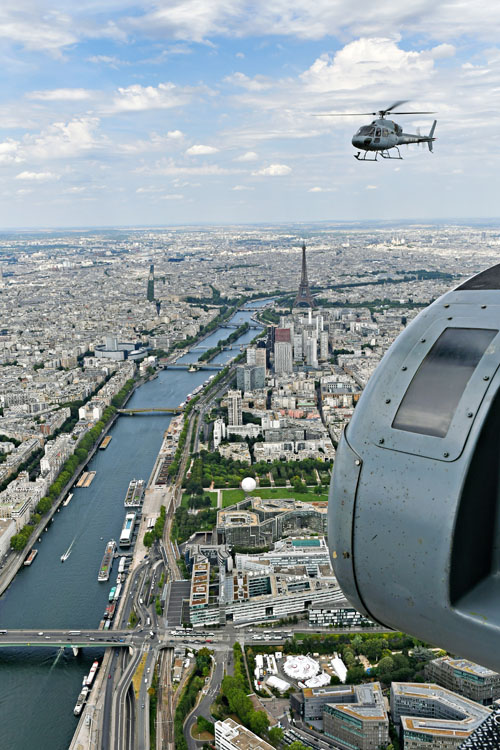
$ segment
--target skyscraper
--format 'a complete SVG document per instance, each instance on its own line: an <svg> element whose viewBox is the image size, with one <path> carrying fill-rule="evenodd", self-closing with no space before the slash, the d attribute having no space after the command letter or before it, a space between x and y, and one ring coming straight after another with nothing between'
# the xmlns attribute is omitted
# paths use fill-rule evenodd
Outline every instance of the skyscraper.
<svg viewBox="0 0 500 750"><path fill-rule="evenodd" d="M228 426L238 426L242 425L242 394L240 390L230 390L228 393Z"/></svg>
<svg viewBox="0 0 500 750"><path fill-rule="evenodd" d="M294 302L293 307L309 305L309 307L314 308L315 306L315 302L310 291L307 272L306 255L306 247L305 242L303 242L302 249L302 262L301 279L298 292Z"/></svg>
<svg viewBox="0 0 500 750"><path fill-rule="evenodd" d="M290 329L284 328L276 328L275 331L274 358L274 368L276 374L293 373L293 362L292 351L291 334Z"/></svg>
<svg viewBox="0 0 500 750"><path fill-rule="evenodd" d="M149 274L147 286L147 301L153 302L155 298L154 289L154 266L155 265L151 264Z"/></svg>

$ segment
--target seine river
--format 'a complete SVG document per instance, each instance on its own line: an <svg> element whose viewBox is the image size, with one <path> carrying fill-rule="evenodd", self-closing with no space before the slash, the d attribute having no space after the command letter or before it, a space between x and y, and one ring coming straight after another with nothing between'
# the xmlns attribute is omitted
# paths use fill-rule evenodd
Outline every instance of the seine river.
<svg viewBox="0 0 500 750"><path fill-rule="evenodd" d="M109 539L119 537L125 513L122 501L131 478L149 479L170 416L136 416L118 418L110 432L113 438L106 451L98 451L88 467L97 473L90 487L76 489L69 505L61 508L37 545L38 555L32 566L22 569L0 600L0 627L5 628L58 628L77 629L97 626L103 614L114 577L107 583L98 583L97 576L105 545ZM102 657L103 652L96 649L85 649L75 658L70 649L28 648L0 650L0 750L67 750L77 723L72 711L84 677L94 659ZM176 406L212 373L206 371L161 370L158 378L137 389L127 405L131 408L154 406ZM215 345L230 334L232 329L217 330L178 362L197 360L196 352ZM225 363L239 353L239 349L224 351L214 359L214 363ZM250 322L251 312L240 311L233 316L230 323ZM258 332L250 330L236 341L237 347L248 343ZM71 547L70 557L62 564L59 557ZM252 306L266 304L262 300Z"/></svg>

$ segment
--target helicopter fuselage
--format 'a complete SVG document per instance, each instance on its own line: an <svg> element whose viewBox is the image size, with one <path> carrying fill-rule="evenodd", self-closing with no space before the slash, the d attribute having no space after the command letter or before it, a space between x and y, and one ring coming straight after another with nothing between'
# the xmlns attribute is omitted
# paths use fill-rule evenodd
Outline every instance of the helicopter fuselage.
<svg viewBox="0 0 500 750"><path fill-rule="evenodd" d="M434 125L430 136L423 136L419 134L404 133L402 128L396 122L383 118L374 120L370 125L361 126L352 139L352 145L356 148L366 151L384 152L403 144L422 143L426 143L431 144L434 139L433 134Z"/></svg>

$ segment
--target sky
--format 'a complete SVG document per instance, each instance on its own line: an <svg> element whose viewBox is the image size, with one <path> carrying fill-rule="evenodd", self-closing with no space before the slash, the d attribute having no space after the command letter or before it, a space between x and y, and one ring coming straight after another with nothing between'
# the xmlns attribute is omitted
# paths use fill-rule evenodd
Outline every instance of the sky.
<svg viewBox="0 0 500 750"><path fill-rule="evenodd" d="M2 0L0 7L0 230L18 227L153 226L186 224L499 217L500 155L495 129L500 126L500 4L495 0L376 0L95 0ZM351 135L371 117L317 117L326 112L373 112L398 100L409 100L403 109L436 111L436 115L393 116L406 131L427 133L436 116L434 153L416 145L400 150L404 160L357 163Z"/></svg>

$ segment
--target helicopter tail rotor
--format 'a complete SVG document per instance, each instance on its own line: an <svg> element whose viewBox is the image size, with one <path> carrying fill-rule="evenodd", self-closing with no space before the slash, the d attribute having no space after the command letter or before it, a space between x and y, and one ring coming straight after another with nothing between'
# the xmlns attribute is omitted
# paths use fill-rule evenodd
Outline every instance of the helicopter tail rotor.
<svg viewBox="0 0 500 750"><path fill-rule="evenodd" d="M434 151L433 150L433 147L434 133L437 122L437 120L434 120L434 121L428 136L429 139L427 143L428 143L428 147L430 152Z"/></svg>

